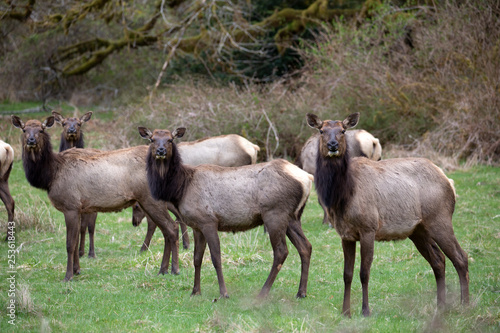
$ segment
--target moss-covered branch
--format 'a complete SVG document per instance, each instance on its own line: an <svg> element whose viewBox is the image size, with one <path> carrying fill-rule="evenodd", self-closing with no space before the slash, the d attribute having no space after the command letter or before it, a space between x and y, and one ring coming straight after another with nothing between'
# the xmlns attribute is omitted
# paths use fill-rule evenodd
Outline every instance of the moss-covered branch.
<svg viewBox="0 0 500 333"><path fill-rule="evenodd" d="M250 42L255 40L272 30L277 30L275 40L278 48L286 47L289 41L309 27L332 20L336 17L353 17L360 14L366 16L366 4L361 10L343 9L329 9L327 0L316 0L307 8L302 10L287 8L275 12L264 20L251 24L238 25L238 28L226 29L217 16L215 10L217 2L202 2L198 3L197 11L202 7L207 8L211 11L211 17L216 19L217 27L208 31L202 22L197 34L184 34L180 39L172 32L182 29L186 31L193 20L185 20L177 26L165 27L160 31L154 31L154 27L161 16L162 0L156 2L153 15L143 26L133 30L129 28L125 29L123 36L117 39L95 39L60 48L52 58L52 62L63 64L62 74L67 76L83 74L103 62L109 55L126 47L136 47L147 46L159 42L175 45L177 49L183 52L196 54L210 48L237 48L240 44ZM64 30L68 29L75 20L81 19L90 11L103 9L110 0L93 0L78 10L70 11L61 20ZM379 0L368 0L367 3L379 2ZM174 2L166 2L167 7ZM197 17L199 14L191 14Z"/></svg>
<svg viewBox="0 0 500 333"><path fill-rule="evenodd" d="M32 13L36 0L27 0L25 5L18 5L10 0L4 0L8 8L4 10L0 10L0 20L4 18L8 18L19 21L23 22L29 19Z"/></svg>

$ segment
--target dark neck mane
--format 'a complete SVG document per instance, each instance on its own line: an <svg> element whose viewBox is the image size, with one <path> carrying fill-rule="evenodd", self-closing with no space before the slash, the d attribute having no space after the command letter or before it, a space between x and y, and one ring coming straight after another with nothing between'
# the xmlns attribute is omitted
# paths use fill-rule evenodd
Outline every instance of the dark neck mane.
<svg viewBox="0 0 500 333"><path fill-rule="evenodd" d="M315 175L314 179L317 193L322 203L327 207L333 210L336 216L342 216L353 194L354 182L350 169L350 159L347 148L344 156L340 158L326 158L318 151Z"/></svg>
<svg viewBox="0 0 500 333"><path fill-rule="evenodd" d="M45 137L40 141L43 142L41 149L36 152L27 151L23 146L23 151L22 155L25 174L28 181L34 187L49 191L60 161L58 155L53 153L50 137L47 133L43 132L39 135Z"/></svg>
<svg viewBox="0 0 500 333"><path fill-rule="evenodd" d="M147 176L150 190L154 199L170 202L177 207L182 198L191 178L193 171L190 167L183 165L179 153L175 144L173 145L172 157L168 160L157 160L151 152L151 148L149 148L146 164Z"/></svg>
<svg viewBox="0 0 500 333"><path fill-rule="evenodd" d="M79 148L84 148L84 138L83 133L80 133L79 139L75 141L68 141L65 136L64 131L61 135L61 137L59 151L60 152L74 147Z"/></svg>

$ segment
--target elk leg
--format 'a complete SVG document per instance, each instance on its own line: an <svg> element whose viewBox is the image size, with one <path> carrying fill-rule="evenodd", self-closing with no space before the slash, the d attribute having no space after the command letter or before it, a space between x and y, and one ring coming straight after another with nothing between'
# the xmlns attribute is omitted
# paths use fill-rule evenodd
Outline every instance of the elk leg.
<svg viewBox="0 0 500 333"><path fill-rule="evenodd" d="M286 233L288 237L292 243L296 248L300 256L301 260L301 277L298 292L296 296L298 298L302 298L306 297L307 286L309 269L311 256L312 252L312 247L310 243L305 236L301 227L300 221L296 220L292 220L289 225Z"/></svg>
<svg viewBox="0 0 500 333"><path fill-rule="evenodd" d="M180 224L183 246L184 250L189 248L189 236L187 232L187 226L182 220L180 217L180 213L177 210L173 205L167 203L167 206L169 210L173 213L176 218L176 222Z"/></svg>
<svg viewBox="0 0 500 333"><path fill-rule="evenodd" d="M187 229L187 225L181 221L177 220L180 225L180 228L182 236L183 247L184 249L188 249L190 244L188 231Z"/></svg>
<svg viewBox="0 0 500 333"><path fill-rule="evenodd" d="M217 275L221 298L229 298L226 287L222 271L221 258L220 245L220 241L217 233L217 229L215 224L210 224L202 230L204 236L208 245L210 252L213 265L216 271Z"/></svg>
<svg viewBox="0 0 500 333"><path fill-rule="evenodd" d="M413 242L420 253L430 264L435 276L437 287L437 302L438 306L444 306L446 301L445 280L445 257L436 244L425 230L426 229L417 227L413 234L409 237Z"/></svg>
<svg viewBox="0 0 500 333"><path fill-rule="evenodd" d="M259 298L263 298L267 296L282 266L288 255L288 251L286 243L286 234L283 229L281 225L274 225L270 223L266 225L270 240L273 250L273 264L269 275L263 287L258 296Z"/></svg>
<svg viewBox="0 0 500 333"><path fill-rule="evenodd" d="M7 181L1 180L0 178L0 199L4 202L8 216L8 222L13 222L14 220L14 215L15 203L10 193L9 188ZM5 241L7 241L10 234L13 234L8 232L6 236Z"/></svg>
<svg viewBox="0 0 500 333"><path fill-rule="evenodd" d="M160 223L157 223L157 225L160 229L164 237L165 241L164 254L163 256L159 274L164 274L168 273L168 266L171 253L172 255L172 260L171 273L175 275L179 274L178 251L179 240L178 239L178 226L170 217L167 212L166 214L167 221L164 219L160 219Z"/></svg>
<svg viewBox="0 0 500 333"><path fill-rule="evenodd" d="M467 255L460 246L454 234L451 222L447 223L435 223L439 226L438 230L431 230L429 234L433 235L433 239L444 253L451 261L457 271L459 278L461 290L461 304L469 304L469 283L468 260Z"/></svg>
<svg viewBox="0 0 500 333"><path fill-rule="evenodd" d="M178 239L178 225L168 216L169 222L166 221L162 224L158 224L158 226L162 232L164 236L165 240L165 246L164 253L160 270L160 274L165 274L168 272L168 268L170 253L172 254L171 274L175 275L179 274L178 251L179 240Z"/></svg>
<svg viewBox="0 0 500 333"><path fill-rule="evenodd" d="M157 226L156 225L148 216L147 219L147 233L142 246L140 250L142 252L148 250L153 235L155 231Z"/></svg>
<svg viewBox="0 0 500 333"><path fill-rule="evenodd" d="M206 241L204 236L202 232L193 228L193 235L195 244L194 253L194 258L193 262L194 262L195 273L194 284L193 288L192 295L197 295L201 294L200 277L201 279L201 267L204 254L206 247Z"/></svg>
<svg viewBox="0 0 500 333"><path fill-rule="evenodd" d="M370 315L370 312L368 298L368 287L371 267L373 260L374 251L375 233L369 233L360 235L360 249L361 255L360 278L362 286L362 314L366 317Z"/></svg>
<svg viewBox="0 0 500 333"><path fill-rule="evenodd" d="M4 202L8 216L8 222L10 222L14 221L14 215L15 203L10 193L9 188L7 181L1 180L0 181L0 199Z"/></svg>
<svg viewBox="0 0 500 333"><path fill-rule="evenodd" d="M80 236L79 256L80 257L82 257L84 255L85 249L85 237L87 229L88 223L87 219L84 218L85 214L84 213L81 217Z"/></svg>
<svg viewBox="0 0 500 333"><path fill-rule="evenodd" d="M79 259L78 252L76 251L78 243L78 232L80 228L80 215L74 211L64 212L67 234L66 246L67 252L67 267L66 274L64 280L66 282L71 280L74 274L74 273L78 274L80 269L79 264Z"/></svg>
<svg viewBox="0 0 500 333"><path fill-rule="evenodd" d="M88 224L89 240L89 258L96 258L94 244L94 237L96 221L97 217L97 213L91 213L89 214L85 214L88 221L87 226ZM84 216L82 214L82 220Z"/></svg>
<svg viewBox="0 0 500 333"><path fill-rule="evenodd" d="M356 245L355 241L342 240L342 244L344 257L344 272L343 276L344 284L344 290L343 307L342 312L346 317L351 317L350 308L350 304L351 286L353 278L353 274L355 261Z"/></svg>

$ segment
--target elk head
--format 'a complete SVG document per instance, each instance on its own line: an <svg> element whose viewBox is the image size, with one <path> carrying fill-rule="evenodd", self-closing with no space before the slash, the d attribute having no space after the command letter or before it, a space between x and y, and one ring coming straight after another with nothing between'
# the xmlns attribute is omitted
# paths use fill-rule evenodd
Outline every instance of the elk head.
<svg viewBox="0 0 500 333"><path fill-rule="evenodd" d="M332 158L333 157L342 157L347 153L347 148L345 134L346 129L356 126L359 120L359 112L349 115L344 121L334 121L330 120L322 121L318 116L308 113L306 117L309 126L318 129L320 134L319 153L324 157Z"/></svg>
<svg viewBox="0 0 500 333"><path fill-rule="evenodd" d="M81 133L80 128L84 122L90 120L93 113L92 111L86 112L83 116L79 118L75 117L71 117L65 118L62 115L55 111L52 111L52 115L53 115L56 122L60 123L63 127L63 135L67 141L79 141Z"/></svg>
<svg viewBox="0 0 500 333"><path fill-rule="evenodd" d="M37 153L44 149L47 144L47 140L50 138L46 132L45 134L45 129L54 126L54 117L50 116L43 121L43 123L37 120L30 120L25 123L21 120L18 116L12 115L12 123L15 127L19 128L23 131L22 138L23 151L27 152L31 154L32 159L35 159L35 153Z"/></svg>
<svg viewBox="0 0 500 333"><path fill-rule="evenodd" d="M183 136L187 128L182 127L178 128L172 133L167 130L155 130L152 132L148 129L144 127L138 127L139 132L142 138L147 139L151 142L150 150L150 154L157 160L161 160L170 159L172 154L172 143L175 138L179 138Z"/></svg>

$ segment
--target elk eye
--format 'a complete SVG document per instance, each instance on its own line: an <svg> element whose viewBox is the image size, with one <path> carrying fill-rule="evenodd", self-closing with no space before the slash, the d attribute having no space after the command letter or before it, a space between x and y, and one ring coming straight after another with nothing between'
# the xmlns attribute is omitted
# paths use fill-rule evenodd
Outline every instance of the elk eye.
<svg viewBox="0 0 500 333"><path fill-rule="evenodd" d="M344 131L343 129L341 133L344 134L345 134L346 130L344 128Z"/></svg>
<svg viewBox="0 0 500 333"><path fill-rule="evenodd" d="M321 134L325 133L323 131L323 130L320 129L319 132Z"/></svg>

